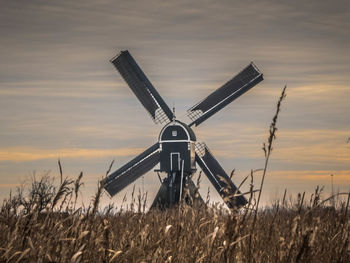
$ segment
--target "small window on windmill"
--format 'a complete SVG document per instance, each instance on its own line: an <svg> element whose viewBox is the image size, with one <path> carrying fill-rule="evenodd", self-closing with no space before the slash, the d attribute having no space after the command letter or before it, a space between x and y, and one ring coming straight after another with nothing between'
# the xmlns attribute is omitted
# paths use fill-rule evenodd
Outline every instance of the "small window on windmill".
<svg viewBox="0 0 350 263"><path fill-rule="evenodd" d="M175 130L172 131L172 136L175 137L177 136L177 131Z"/></svg>

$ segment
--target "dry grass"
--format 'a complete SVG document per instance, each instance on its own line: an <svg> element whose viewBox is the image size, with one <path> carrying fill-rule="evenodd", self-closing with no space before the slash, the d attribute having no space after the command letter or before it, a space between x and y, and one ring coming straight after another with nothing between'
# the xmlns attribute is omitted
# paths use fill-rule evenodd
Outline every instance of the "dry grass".
<svg viewBox="0 0 350 263"><path fill-rule="evenodd" d="M254 232L252 232L255 210L252 204L240 211L230 213L222 207L194 208L183 205L163 212L153 211L149 213L116 210L112 206L100 211L92 206L84 211L80 208L74 209L74 198L67 202L74 191L74 183L66 185L66 192L61 196L56 208L52 206L56 196L55 192L45 207L41 206L40 199L20 196L20 192L3 202L0 215L0 257L2 262L167 262L321 262L349 262L349 255L350 222L348 212L349 200L339 203L337 207L326 207L319 197L319 193L315 193L307 204L299 199L293 204L282 201L269 208L260 209L256 219ZM21 198L31 203L30 210L24 208ZM142 203L131 205L137 210L142 210ZM64 187L58 187L56 194ZM61 202L66 202L63 207Z"/></svg>
<svg viewBox="0 0 350 263"><path fill-rule="evenodd" d="M264 148L266 160L264 172L258 191L254 189L254 170L251 174L249 203L243 209L230 211L220 206L200 207L190 207L183 204L165 211L153 211L145 213L145 198L139 193L135 199L133 190L131 202L126 210L111 206L101 209L99 203L102 192L102 185L98 184L98 188L90 206L86 208L76 207L83 176L82 172L75 180L64 178L60 161L60 183L56 186L51 178L44 176L39 179L33 178L32 184L25 188L19 188L16 193L3 201L0 213L0 262L7 262L350 262L350 226L349 207L350 193L340 193L335 197L344 196L337 203L333 202L334 196L324 200L320 197L323 190L317 187L314 194L308 198L300 193L295 201L286 202L286 191L283 198L270 207L258 208L268 162L272 149L272 145L277 130L276 125L281 102L285 96L284 89L271 125L267 144Z"/></svg>

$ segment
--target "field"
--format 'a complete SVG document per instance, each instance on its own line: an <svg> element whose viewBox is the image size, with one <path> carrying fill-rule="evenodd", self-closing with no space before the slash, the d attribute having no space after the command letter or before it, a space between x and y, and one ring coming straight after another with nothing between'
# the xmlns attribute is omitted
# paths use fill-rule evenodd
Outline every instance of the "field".
<svg viewBox="0 0 350 263"><path fill-rule="evenodd" d="M56 185L51 177L33 178L31 185L19 188L2 203L0 214L0 262L350 262L350 224L349 209L350 193L340 193L325 199L321 198L322 188L317 187L313 195L299 194L294 201L286 199L286 195L269 207L259 207L260 200L269 159L277 130L276 125L281 103L285 96L285 88L277 105L277 110L270 127L269 137L263 148L266 160L262 178L258 188L254 188L254 171L245 181L250 182L249 202L244 208L230 211L219 205L196 206L192 207L182 204L165 211L146 211L146 198L140 194L133 195L131 203L127 204L127 209L116 208L112 206L101 208L99 203L103 188L100 185L90 205L86 207L76 207L83 176L82 172L76 179L64 178L61 170L60 182Z"/></svg>
<svg viewBox="0 0 350 263"><path fill-rule="evenodd" d="M79 185L80 181L64 180L58 188L53 188L48 177L44 177L33 182L31 188L25 193L20 191L3 203L0 215L0 256L2 262L349 262L350 256L349 244L350 222L348 213L349 201L337 203L336 208L327 206L320 199L318 190L307 203L303 195L293 204L282 199L272 207L260 209L254 223L255 213L254 201L242 210L230 212L221 206L201 207L190 207L184 204L166 211L152 211L144 214L144 203L139 195L134 203L130 203L128 211L107 207L103 210L98 209L98 200L101 193L99 190L89 208L75 208L76 189Z"/></svg>

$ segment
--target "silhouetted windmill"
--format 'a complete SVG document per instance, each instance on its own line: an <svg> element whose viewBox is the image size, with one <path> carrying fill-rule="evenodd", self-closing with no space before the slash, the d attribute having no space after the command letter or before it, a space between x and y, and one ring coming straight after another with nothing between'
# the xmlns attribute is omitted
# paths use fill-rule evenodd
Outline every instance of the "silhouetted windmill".
<svg viewBox="0 0 350 263"><path fill-rule="evenodd" d="M160 172L165 172L167 176L163 182L151 207L168 207L179 202L184 194L184 188L187 184L191 200L202 200L200 196L194 195L195 185L191 179L191 175L196 171L196 163L197 163L229 208L244 206L247 202L245 197L241 194L205 144L196 141L196 137L190 126L197 126L263 80L263 75L252 62L237 75L225 84L188 110L187 113L192 122L188 125L176 119L173 113L147 78L128 51L123 51L110 61L115 66L136 96L151 116L155 123L165 123L158 138L158 142L110 175L102 182L106 191L113 196L147 172L160 162Z"/></svg>

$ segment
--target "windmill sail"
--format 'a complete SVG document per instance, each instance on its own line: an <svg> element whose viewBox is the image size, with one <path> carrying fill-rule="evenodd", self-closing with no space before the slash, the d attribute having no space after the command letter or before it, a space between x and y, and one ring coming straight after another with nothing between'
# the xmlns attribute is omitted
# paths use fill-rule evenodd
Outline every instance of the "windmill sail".
<svg viewBox="0 0 350 263"><path fill-rule="evenodd" d="M150 114L155 123L164 123L168 122L173 119L173 114L167 105L157 91L145 75L141 69L133 58L128 51L123 51L118 55L110 60L111 62L116 68L127 83L136 96L145 108Z"/></svg>
<svg viewBox="0 0 350 263"><path fill-rule="evenodd" d="M128 185L153 168L159 161L159 143L157 143L152 146L139 155L116 171L111 174L102 182L106 191L112 196L116 194Z"/></svg>
<svg viewBox="0 0 350 263"><path fill-rule="evenodd" d="M187 114L192 121L192 123L188 126L192 126L194 124L197 126L204 121L223 108L250 89L263 80L263 75L255 65L253 62L252 62L237 75L221 87L216 90L207 97L192 107L187 111Z"/></svg>
<svg viewBox="0 0 350 263"><path fill-rule="evenodd" d="M221 166L211 153L208 148L204 143L196 143L196 161L199 165L217 191L223 199L229 208L245 206L244 205L248 202L233 183Z"/></svg>
<svg viewBox="0 0 350 263"><path fill-rule="evenodd" d="M169 202L169 197L167 184L168 184L166 180L164 181L163 181L161 186L158 191L156 196L153 201L152 206L151 204L150 210L158 208L163 209L168 206Z"/></svg>

